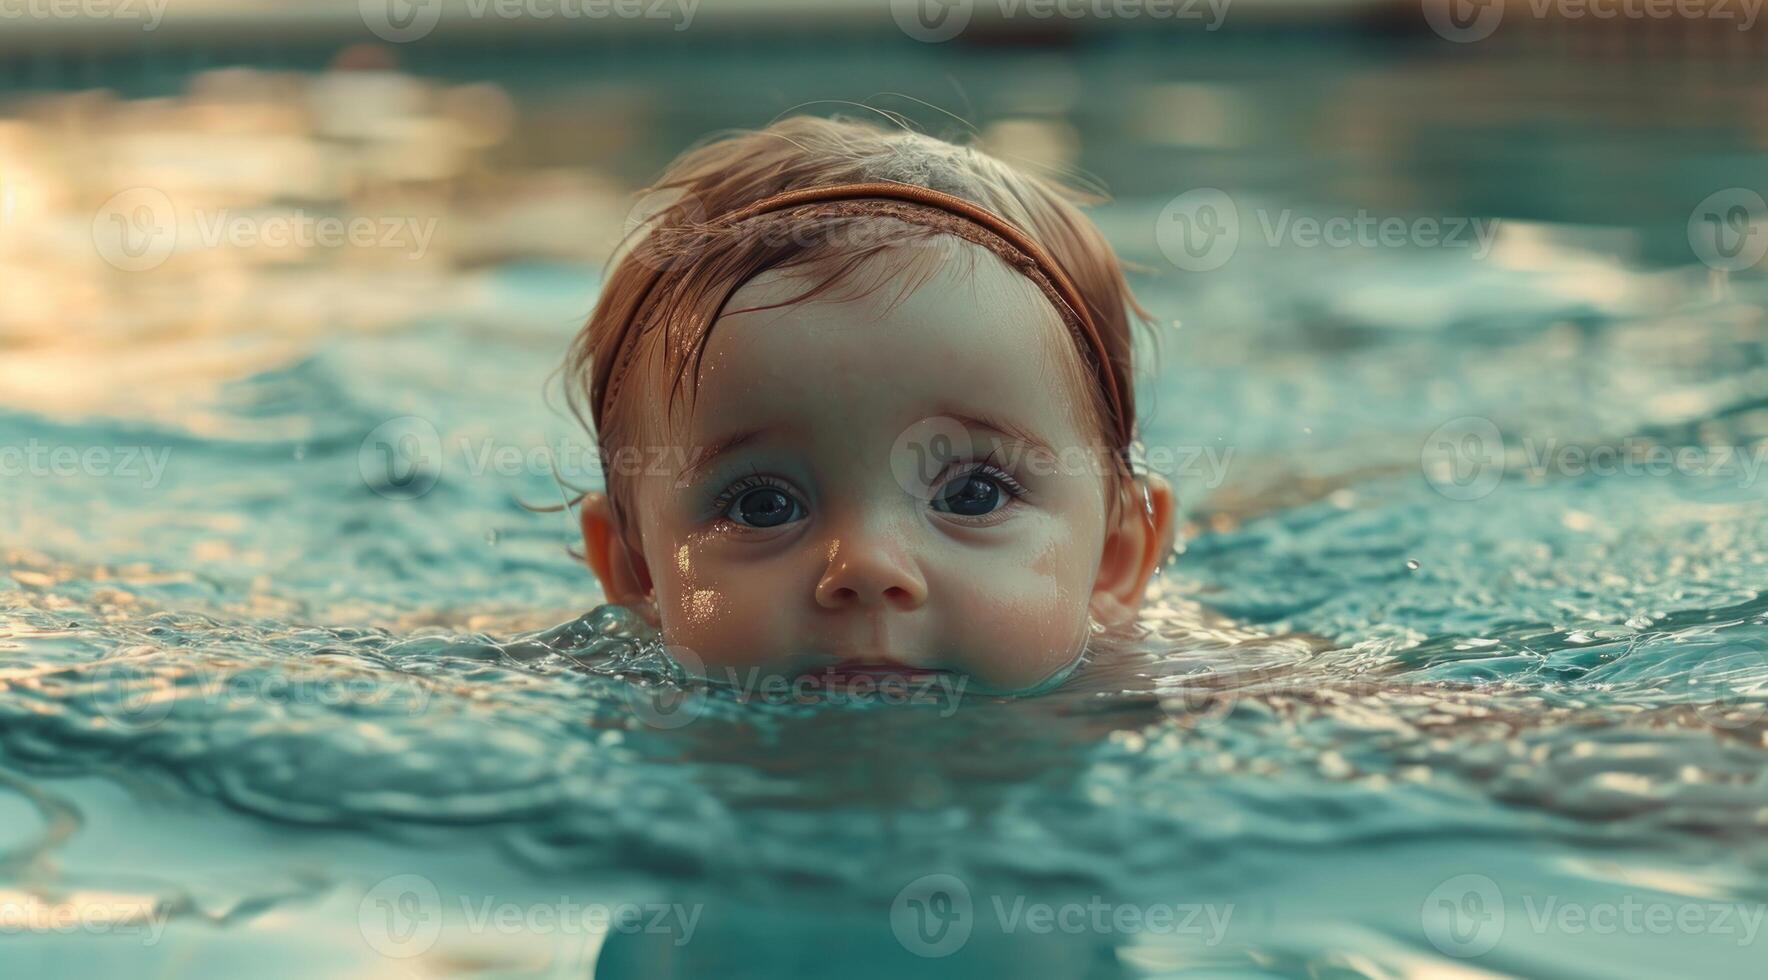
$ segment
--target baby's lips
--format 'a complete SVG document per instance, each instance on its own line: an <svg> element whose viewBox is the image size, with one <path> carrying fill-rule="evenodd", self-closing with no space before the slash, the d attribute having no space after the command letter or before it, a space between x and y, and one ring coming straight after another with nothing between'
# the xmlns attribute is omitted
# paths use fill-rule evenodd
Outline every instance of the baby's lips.
<svg viewBox="0 0 1768 980"><path fill-rule="evenodd" d="M902 677L910 679L952 672L944 668L917 666L893 662L865 661L851 661L839 663L823 668L822 673L843 676Z"/></svg>

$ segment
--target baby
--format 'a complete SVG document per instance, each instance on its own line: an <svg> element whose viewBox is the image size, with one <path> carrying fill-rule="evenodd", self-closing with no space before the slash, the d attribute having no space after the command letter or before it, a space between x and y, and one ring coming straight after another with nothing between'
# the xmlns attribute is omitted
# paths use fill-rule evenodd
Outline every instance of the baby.
<svg viewBox="0 0 1768 980"><path fill-rule="evenodd" d="M1175 502L1164 479L1132 472L1131 315L1148 318L1130 294L1112 250L1063 189L965 146L849 120L794 117L689 150L648 190L657 209L629 237L564 365L570 398L600 443L607 492L584 495L580 513L586 557L609 601L637 609L672 647L687 649L711 673L755 670L838 685L864 678L961 675L975 692L1032 694L1058 685L1081 662L1093 632L1133 623L1150 577L1172 549Z"/></svg>

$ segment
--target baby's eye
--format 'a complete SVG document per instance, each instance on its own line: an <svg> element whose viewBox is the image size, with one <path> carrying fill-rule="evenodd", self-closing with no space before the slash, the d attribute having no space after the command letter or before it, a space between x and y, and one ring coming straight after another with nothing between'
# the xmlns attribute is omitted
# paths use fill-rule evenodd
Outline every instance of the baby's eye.
<svg viewBox="0 0 1768 980"><path fill-rule="evenodd" d="M988 469L978 469L955 477L942 485L936 490L930 503L934 510L959 516L978 517L987 515L1012 502L1022 491L1009 475Z"/></svg>
<svg viewBox="0 0 1768 980"><path fill-rule="evenodd" d="M741 491L730 503L725 513L726 517L738 525L762 529L777 527L800 518L803 510L797 500L780 488L764 485Z"/></svg>

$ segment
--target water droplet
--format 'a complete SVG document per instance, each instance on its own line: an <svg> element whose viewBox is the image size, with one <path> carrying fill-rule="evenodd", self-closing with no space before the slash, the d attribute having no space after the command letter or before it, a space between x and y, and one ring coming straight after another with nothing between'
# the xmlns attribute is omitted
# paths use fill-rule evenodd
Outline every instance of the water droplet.
<svg viewBox="0 0 1768 980"><path fill-rule="evenodd" d="M298 462L304 460L306 452L305 450L305 446L299 445L293 449L293 459Z"/></svg>
<svg viewBox="0 0 1768 980"><path fill-rule="evenodd" d="M1420 562L1415 559L1408 559L1406 562L1406 567L1410 570L1415 571L1420 568Z"/></svg>
<svg viewBox="0 0 1768 980"><path fill-rule="evenodd" d="M499 532L495 529L491 529L486 532L485 539L487 544L491 546L497 546L499 539Z"/></svg>

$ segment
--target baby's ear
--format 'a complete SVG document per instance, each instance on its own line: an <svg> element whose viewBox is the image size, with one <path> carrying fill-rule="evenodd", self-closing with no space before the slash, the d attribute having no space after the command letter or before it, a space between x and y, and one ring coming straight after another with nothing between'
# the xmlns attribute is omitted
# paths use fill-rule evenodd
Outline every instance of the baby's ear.
<svg viewBox="0 0 1768 980"><path fill-rule="evenodd" d="M616 517L611 502L605 493L593 492L585 495L580 506L580 518L586 561L598 579L609 602L630 607L645 613L647 619L654 619L654 604L647 601L652 590L652 581L642 555L637 548L630 546Z"/></svg>
<svg viewBox="0 0 1768 980"><path fill-rule="evenodd" d="M1142 604L1146 588L1154 572L1171 554L1176 534L1176 500L1171 485L1161 475L1149 474L1138 478L1128 486L1114 526L1108 527L1092 598L1092 614L1105 625L1120 625L1134 619Z"/></svg>

